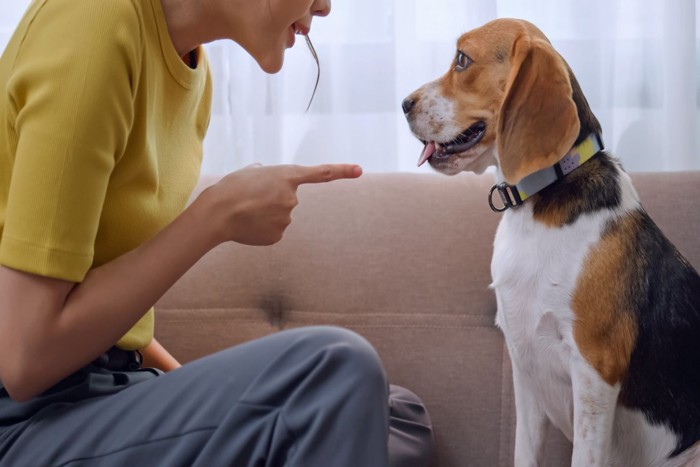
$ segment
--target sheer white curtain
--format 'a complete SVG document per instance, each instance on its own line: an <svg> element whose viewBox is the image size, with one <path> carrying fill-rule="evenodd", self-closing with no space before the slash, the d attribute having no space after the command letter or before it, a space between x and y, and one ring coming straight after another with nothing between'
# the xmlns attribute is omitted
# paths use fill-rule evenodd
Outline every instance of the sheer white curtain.
<svg viewBox="0 0 700 467"><path fill-rule="evenodd" d="M334 0L331 16L315 20L311 35L321 61L321 83L310 110L304 113L315 82L316 67L302 40L288 52L284 69L278 75L265 75L236 44L220 42L207 46L214 73L215 91L212 120L205 147L204 173L225 173L253 162L313 164L328 161L360 162L367 171L430 171L414 167L421 145L410 135L400 109L400 100L414 89L446 71L453 56L455 40L461 33L498 17L526 18L540 27L570 64L601 123L607 148L621 158L627 170L700 170L698 90L700 0L596 0L557 2L550 0ZM1 46L29 1L8 0L0 3L0 43Z"/></svg>

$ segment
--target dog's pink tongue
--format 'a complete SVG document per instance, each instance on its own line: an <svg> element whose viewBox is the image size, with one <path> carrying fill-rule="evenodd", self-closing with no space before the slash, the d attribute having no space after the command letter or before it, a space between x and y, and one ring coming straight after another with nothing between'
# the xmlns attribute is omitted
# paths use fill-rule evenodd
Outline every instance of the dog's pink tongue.
<svg viewBox="0 0 700 467"><path fill-rule="evenodd" d="M418 168L422 165L434 154L436 150L435 143L431 141L427 144L426 144L422 152L418 161Z"/></svg>

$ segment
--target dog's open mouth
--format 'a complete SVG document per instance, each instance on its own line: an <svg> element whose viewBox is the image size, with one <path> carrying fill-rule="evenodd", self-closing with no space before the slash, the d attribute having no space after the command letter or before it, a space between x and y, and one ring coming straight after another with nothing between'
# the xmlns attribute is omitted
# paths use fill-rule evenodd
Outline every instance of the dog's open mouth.
<svg viewBox="0 0 700 467"><path fill-rule="evenodd" d="M451 155L464 152L475 146L483 137L485 133L486 127L485 122L479 121L471 126L452 141L445 143L437 143L434 141L423 141L425 145L418 162L419 167L432 158L440 160L447 160Z"/></svg>

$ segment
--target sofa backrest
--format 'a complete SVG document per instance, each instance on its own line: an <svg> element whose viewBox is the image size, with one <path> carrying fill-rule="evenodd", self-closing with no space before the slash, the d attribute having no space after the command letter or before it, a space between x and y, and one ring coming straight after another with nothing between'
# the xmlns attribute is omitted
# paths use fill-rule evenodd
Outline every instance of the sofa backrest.
<svg viewBox="0 0 700 467"><path fill-rule="evenodd" d="M225 243L206 256L157 304L156 336L184 362L235 344L286 328L318 324L346 326L365 336L379 351L392 383L404 385L421 396L429 409L435 425L438 448L437 466L512 466L515 421L510 362L500 331L494 325L496 305L493 292L489 288L493 236L501 215L491 212L485 199L494 177L466 174L450 177L434 174L366 174L358 180L303 186L299 193L300 203L293 215L294 221L279 244L264 248ZM695 200L700 196L700 172L634 174L634 180L645 207L667 235L696 267L700 266L700 211ZM547 466L568 465L571 446L556 429L551 429L547 449ZM200 189L214 180L204 179Z"/></svg>

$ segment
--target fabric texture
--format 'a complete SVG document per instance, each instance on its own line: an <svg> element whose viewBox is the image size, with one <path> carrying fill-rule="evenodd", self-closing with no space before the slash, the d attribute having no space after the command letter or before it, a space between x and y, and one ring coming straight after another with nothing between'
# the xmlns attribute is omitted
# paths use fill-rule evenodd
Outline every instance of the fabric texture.
<svg viewBox="0 0 700 467"><path fill-rule="evenodd" d="M208 63L202 50L197 70L190 69L179 57L170 39L159 0L126 0L104 1L80 0L37 0L32 3L0 59L0 247L0 265L49 277L80 282L89 269L106 263L145 242L181 212L198 178L202 155L202 143L210 116L211 88ZM125 350L144 347L153 336L153 314L151 309L118 344Z"/></svg>
<svg viewBox="0 0 700 467"><path fill-rule="evenodd" d="M311 327L279 333L211 355L164 375L152 370L129 371L107 370L94 365L79 372L44 395L26 404L15 403L6 396L0 398L0 466L119 466L208 467L212 466L367 467L427 467L432 450L432 434L428 415L419 398L403 388L388 389L384 371L375 350L359 335L336 327Z"/></svg>

